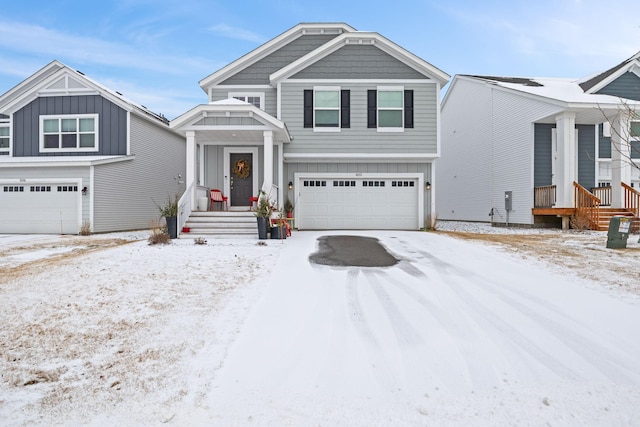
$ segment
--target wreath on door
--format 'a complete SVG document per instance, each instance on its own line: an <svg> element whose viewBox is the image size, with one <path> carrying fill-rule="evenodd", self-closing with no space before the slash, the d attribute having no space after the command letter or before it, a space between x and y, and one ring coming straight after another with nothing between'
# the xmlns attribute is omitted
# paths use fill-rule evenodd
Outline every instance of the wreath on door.
<svg viewBox="0 0 640 427"><path fill-rule="evenodd" d="M235 162L233 167L233 171L234 175L241 179L245 179L248 178L251 172L251 166L249 162L249 161L242 159Z"/></svg>

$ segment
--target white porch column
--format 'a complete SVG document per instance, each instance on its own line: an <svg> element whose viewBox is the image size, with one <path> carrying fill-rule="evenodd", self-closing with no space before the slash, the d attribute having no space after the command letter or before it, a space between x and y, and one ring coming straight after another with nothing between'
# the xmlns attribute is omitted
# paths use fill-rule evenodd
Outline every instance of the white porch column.
<svg viewBox="0 0 640 427"><path fill-rule="evenodd" d="M186 131L186 138L186 186L187 189L191 187L191 195L190 195L192 206L192 210L195 210L196 196L196 183L195 179L196 175L196 150L195 131Z"/></svg>
<svg viewBox="0 0 640 427"><path fill-rule="evenodd" d="M623 182L630 185L631 181L631 151L629 138L630 132L630 121L628 114L620 113L611 125L612 129L611 134L611 144L612 196L611 205L616 208L623 207L624 202L621 184Z"/></svg>
<svg viewBox="0 0 640 427"><path fill-rule="evenodd" d="M573 183L576 179L576 170L575 113L564 112L556 117L557 152L556 169L556 207L574 207L574 196Z"/></svg>
<svg viewBox="0 0 640 427"><path fill-rule="evenodd" d="M264 154L263 177L264 178L263 185L263 189L268 192L271 188L273 184L273 131L264 131L263 135L264 143Z"/></svg>

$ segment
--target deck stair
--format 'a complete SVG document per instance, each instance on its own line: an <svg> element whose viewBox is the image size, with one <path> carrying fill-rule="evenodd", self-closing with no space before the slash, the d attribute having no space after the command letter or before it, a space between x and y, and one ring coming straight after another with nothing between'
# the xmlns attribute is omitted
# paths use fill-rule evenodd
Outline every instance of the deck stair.
<svg viewBox="0 0 640 427"><path fill-rule="evenodd" d="M630 210L624 208L620 208L602 207L602 205L599 209L599 217L598 226L597 230L602 231L608 231L609 224L612 217L617 216L623 216L628 217L633 219L632 227L632 231L637 230L640 225L638 220Z"/></svg>
<svg viewBox="0 0 640 427"><path fill-rule="evenodd" d="M258 237L257 225L255 215L250 211L211 211L205 212L193 211L187 220L184 227L189 229L189 231L180 233L181 238L209 237L248 238Z"/></svg>

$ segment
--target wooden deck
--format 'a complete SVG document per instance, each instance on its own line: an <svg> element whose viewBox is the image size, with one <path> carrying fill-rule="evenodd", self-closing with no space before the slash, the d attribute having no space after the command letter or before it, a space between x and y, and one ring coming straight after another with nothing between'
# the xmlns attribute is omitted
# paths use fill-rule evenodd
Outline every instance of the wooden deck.
<svg viewBox="0 0 640 427"><path fill-rule="evenodd" d="M532 215L543 215L564 216L574 216L576 209L574 208L560 208L547 207L543 208L532 208Z"/></svg>

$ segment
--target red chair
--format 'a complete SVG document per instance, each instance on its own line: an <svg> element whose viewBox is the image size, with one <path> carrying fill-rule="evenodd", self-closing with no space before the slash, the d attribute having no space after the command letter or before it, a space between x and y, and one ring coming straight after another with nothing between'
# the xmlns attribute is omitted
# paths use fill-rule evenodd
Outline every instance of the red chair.
<svg viewBox="0 0 640 427"><path fill-rule="evenodd" d="M253 209L253 205L256 204L256 208L259 198L254 196L249 198L250 203L250 207L249 210L251 210Z"/></svg>
<svg viewBox="0 0 640 427"><path fill-rule="evenodd" d="M223 195L221 191L217 189L211 189L210 192L210 209L211 211L215 210L215 203L224 203L225 210L229 211L228 210L228 197Z"/></svg>

